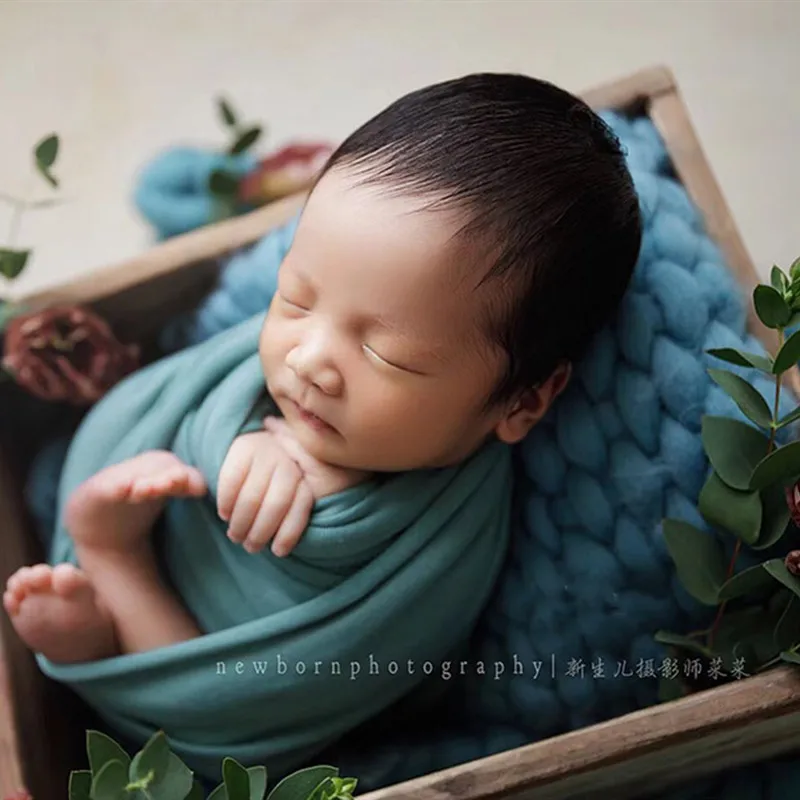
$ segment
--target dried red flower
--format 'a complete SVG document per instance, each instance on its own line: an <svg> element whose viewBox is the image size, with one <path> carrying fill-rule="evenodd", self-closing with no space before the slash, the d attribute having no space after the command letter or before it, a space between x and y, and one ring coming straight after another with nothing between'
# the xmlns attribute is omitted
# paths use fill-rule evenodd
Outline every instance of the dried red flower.
<svg viewBox="0 0 800 800"><path fill-rule="evenodd" d="M784 560L785 565L789 572L795 575L800 575L800 550L793 550L787 554Z"/></svg>
<svg viewBox="0 0 800 800"><path fill-rule="evenodd" d="M7 323L2 364L17 383L32 394L44 400L65 402L78 406L90 405L101 397L123 377L138 368L140 352L138 346L123 344L117 340L107 322L87 309L76 306L60 306L14 317Z"/></svg>
<svg viewBox="0 0 800 800"><path fill-rule="evenodd" d="M239 198L242 202L259 205L268 203L306 188L311 184L333 151L332 145L324 143L296 143L287 146L260 161L256 169L242 179L239 190Z"/></svg>
<svg viewBox="0 0 800 800"><path fill-rule="evenodd" d="M785 487L785 495L788 508L792 519L795 524L800 526L800 484Z"/></svg>

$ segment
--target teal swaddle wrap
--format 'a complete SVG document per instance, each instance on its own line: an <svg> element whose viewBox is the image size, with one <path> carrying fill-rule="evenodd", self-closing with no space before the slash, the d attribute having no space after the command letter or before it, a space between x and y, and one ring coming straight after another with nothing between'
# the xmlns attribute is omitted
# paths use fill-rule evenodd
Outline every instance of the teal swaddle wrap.
<svg viewBox="0 0 800 800"><path fill-rule="evenodd" d="M272 774L282 774L304 764L326 746L421 685L423 661L438 666L466 640L487 601L505 557L509 535L512 483L511 448L492 440L458 466L379 476L316 502L307 531L291 555L280 560L267 549L253 556L226 538L226 524L217 517L215 497L218 474L231 443L249 425L266 394L257 343L265 315L260 314L210 339L152 364L127 378L90 411L72 442L60 480L57 523L50 554L51 563L76 560L73 544L60 518L70 492L98 470L150 449L169 449L204 473L210 493L202 499L172 499L154 536L169 580L205 635L165 648L88 663L58 665L37 654L42 671L80 694L121 738L143 743L158 728L165 730L175 752L200 776L216 780L225 755L247 764L265 764Z"/></svg>

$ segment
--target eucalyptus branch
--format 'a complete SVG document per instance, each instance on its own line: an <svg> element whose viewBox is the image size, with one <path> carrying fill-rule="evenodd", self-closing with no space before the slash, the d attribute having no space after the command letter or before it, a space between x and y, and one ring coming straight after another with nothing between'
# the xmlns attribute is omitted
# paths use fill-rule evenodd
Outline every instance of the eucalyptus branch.
<svg viewBox="0 0 800 800"><path fill-rule="evenodd" d="M777 333L777 347L774 355L718 347L707 352L717 359L774 379L774 391L769 399L745 377L728 369L709 368L709 376L734 402L747 421L720 415L704 415L701 426L702 443L711 468L698 498L698 510L712 533L680 520L664 519L664 537L681 583L695 599L716 609L711 626L685 635L659 630L655 639L680 651L701 656L711 663L723 661L743 676L743 652L753 653L755 662L749 669L760 671L781 662L800 664L800 630L790 622L800 601L800 570L797 565L799 550L784 549L783 556L757 559L753 566L737 571L737 564L745 548L758 554L782 543L793 519L800 523L800 441L795 439L780 445L777 432L800 420L800 407L780 417L784 374L800 363L800 330L786 334L800 322L800 258L795 261L787 274L774 266L768 284L759 284L753 291L754 310L761 324ZM717 533L735 538L730 557ZM731 602L736 600L735 609L728 615Z"/></svg>
<svg viewBox="0 0 800 800"><path fill-rule="evenodd" d="M12 206L12 213L5 246L0 246L0 275L10 280L18 277L27 265L31 251L15 249L24 213L30 209L43 206L47 201L33 203L30 198L31 192L29 188L22 199L5 193L0 194L1 199ZM59 151L59 139L54 133L38 141L33 153L34 163L37 172L54 188L58 188L58 181L51 172Z"/></svg>

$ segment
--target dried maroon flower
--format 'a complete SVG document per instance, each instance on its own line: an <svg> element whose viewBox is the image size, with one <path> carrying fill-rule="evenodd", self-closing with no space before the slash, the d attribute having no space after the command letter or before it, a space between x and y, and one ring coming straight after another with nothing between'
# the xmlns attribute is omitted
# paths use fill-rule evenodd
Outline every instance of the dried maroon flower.
<svg viewBox="0 0 800 800"><path fill-rule="evenodd" d="M793 550L786 555L784 561L785 565L789 572L795 575L800 575L800 550Z"/></svg>
<svg viewBox="0 0 800 800"><path fill-rule="evenodd" d="M785 487L785 495L788 508L792 519L795 524L800 526L800 484Z"/></svg>
<svg viewBox="0 0 800 800"><path fill-rule="evenodd" d="M76 306L60 306L13 317L6 327L2 364L18 384L35 396L45 400L66 402L78 406L90 405L101 397L123 377L138 368L140 352L138 346L123 344L117 340L106 321L84 308Z"/></svg>

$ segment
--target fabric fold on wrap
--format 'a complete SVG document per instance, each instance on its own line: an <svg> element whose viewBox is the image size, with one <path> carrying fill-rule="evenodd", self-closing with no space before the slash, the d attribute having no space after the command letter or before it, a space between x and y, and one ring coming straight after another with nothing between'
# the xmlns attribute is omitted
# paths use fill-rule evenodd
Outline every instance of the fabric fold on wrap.
<svg viewBox="0 0 800 800"><path fill-rule="evenodd" d="M266 392L257 346L265 314L260 314L194 347L189 348L144 368L121 383L90 411L72 442L62 473L50 563L77 562L74 547L60 517L70 493L93 473L149 449L169 449L203 472L210 494L200 499L170 499L156 540L168 578L205 635L182 644L90 663L57 665L37 653L38 665L52 678L69 686L99 713L120 738L142 743L157 729L164 729L174 750L200 777L217 780L223 757L232 756L246 765L265 764L273 776L304 766L315 754L425 682L435 678L440 666L469 636L493 589L507 551L512 493L511 448L493 439L459 466L379 476L316 502L310 523L293 554L278 559L268 549L253 556L226 538L226 524L216 516L217 475L232 441L246 425ZM422 672L425 662L433 666L433 678Z"/></svg>

